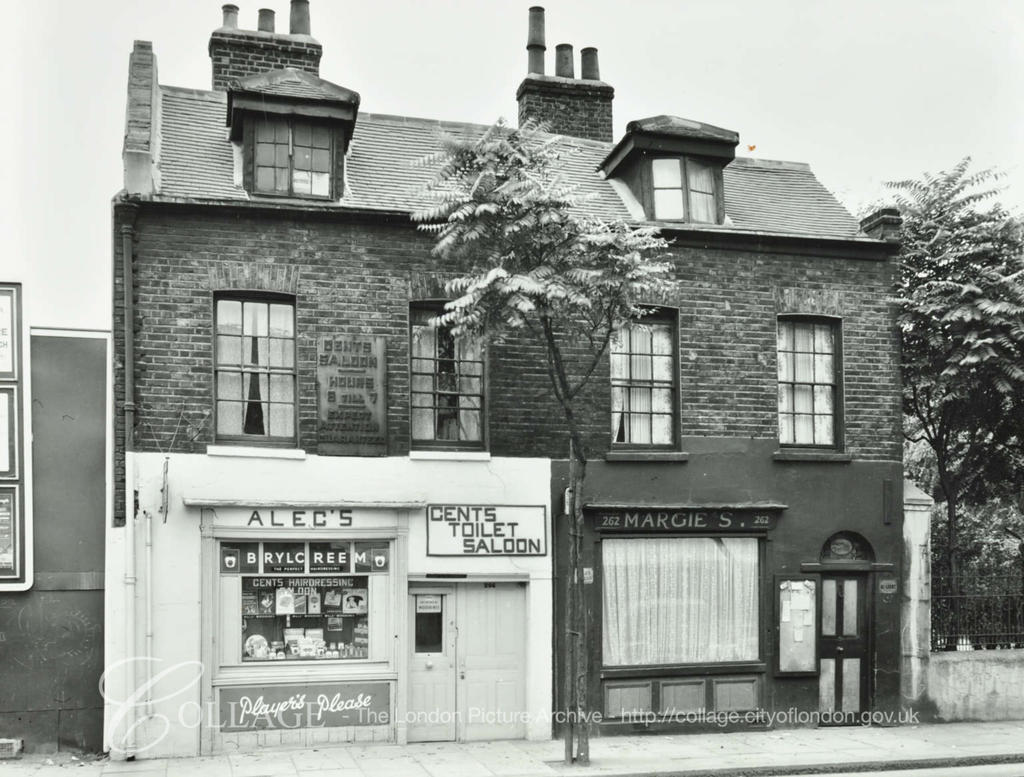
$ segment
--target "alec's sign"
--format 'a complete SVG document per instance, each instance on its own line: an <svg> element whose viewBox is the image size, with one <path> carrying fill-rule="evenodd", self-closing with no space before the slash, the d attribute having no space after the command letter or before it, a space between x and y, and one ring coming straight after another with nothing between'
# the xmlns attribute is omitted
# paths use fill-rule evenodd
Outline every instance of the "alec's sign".
<svg viewBox="0 0 1024 777"><path fill-rule="evenodd" d="M431 504L426 509L427 555L436 556L508 555L541 556L547 553L547 535L546 508L542 506L501 506L458 504Z"/></svg>
<svg viewBox="0 0 1024 777"><path fill-rule="evenodd" d="M742 531L766 531L773 528L781 508L776 506L764 507L741 506L724 508L695 506L666 509L645 508L627 509L600 509L596 511L594 527L599 531L627 531L664 533L714 531L719 532Z"/></svg>
<svg viewBox="0 0 1024 777"><path fill-rule="evenodd" d="M241 731L373 725L390 724L390 685L385 682L366 683L315 683L272 686L225 687L220 690L220 727L222 731Z"/></svg>

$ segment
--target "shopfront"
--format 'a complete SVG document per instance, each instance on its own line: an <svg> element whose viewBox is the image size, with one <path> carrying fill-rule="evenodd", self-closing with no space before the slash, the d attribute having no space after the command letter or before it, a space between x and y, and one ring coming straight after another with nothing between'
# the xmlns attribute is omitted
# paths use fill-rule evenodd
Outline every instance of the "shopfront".
<svg viewBox="0 0 1024 777"><path fill-rule="evenodd" d="M584 506L583 586L590 613L588 710L601 734L704 731L899 722L899 615L900 513L883 498L898 470L885 462L803 470L800 478L779 477L768 455L766 465L748 468L741 483L726 456L712 456L695 468L691 461L678 471L665 464L598 462L588 469L588 493ZM567 611L560 587L556 603L556 652L563 656ZM556 572L567 570L567 536L557 530ZM564 663L556 663L556 696L560 696Z"/></svg>
<svg viewBox="0 0 1024 777"><path fill-rule="evenodd" d="M146 531L136 535L139 586L133 639L117 643L108 664L123 668L121 676L111 672L107 732L113 751L131 749L149 757L243 751L266 747L356 742L456 741L550 737L551 696L551 522L546 496L550 464L531 460L495 460L480 463L309 458L301 463L223 461L213 457L178 455L167 460L142 453L134 458ZM349 499L331 499L324 493L331 483L349 483ZM368 492L386 482L393 484L391 499L371 499ZM240 472L254 496L238 496ZM130 697L137 694L130 709L116 701Z"/></svg>

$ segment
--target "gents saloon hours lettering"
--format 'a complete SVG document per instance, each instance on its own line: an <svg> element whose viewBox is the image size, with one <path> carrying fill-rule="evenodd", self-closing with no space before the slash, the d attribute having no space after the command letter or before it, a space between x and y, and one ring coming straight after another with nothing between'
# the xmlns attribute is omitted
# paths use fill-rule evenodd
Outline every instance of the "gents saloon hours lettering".
<svg viewBox="0 0 1024 777"><path fill-rule="evenodd" d="M386 454L386 340L380 336L337 335L319 338L317 357L318 406L318 450L321 454L336 455L350 454L381 455Z"/></svg>
<svg viewBox="0 0 1024 777"><path fill-rule="evenodd" d="M427 507L428 555L546 555L546 509L542 506L433 505Z"/></svg>
<svg viewBox="0 0 1024 777"><path fill-rule="evenodd" d="M742 508L727 509L709 508L689 508L676 510L602 510L597 513L596 526L599 530L618 531L728 531L767 530L773 528L779 507L773 510Z"/></svg>

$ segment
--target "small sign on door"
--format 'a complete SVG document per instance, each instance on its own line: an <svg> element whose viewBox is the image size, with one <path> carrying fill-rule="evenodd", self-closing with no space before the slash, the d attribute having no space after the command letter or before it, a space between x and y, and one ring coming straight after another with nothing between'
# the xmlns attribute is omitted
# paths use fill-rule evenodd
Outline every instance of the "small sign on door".
<svg viewBox="0 0 1024 777"><path fill-rule="evenodd" d="M441 595L422 595L416 595L416 613L442 613Z"/></svg>

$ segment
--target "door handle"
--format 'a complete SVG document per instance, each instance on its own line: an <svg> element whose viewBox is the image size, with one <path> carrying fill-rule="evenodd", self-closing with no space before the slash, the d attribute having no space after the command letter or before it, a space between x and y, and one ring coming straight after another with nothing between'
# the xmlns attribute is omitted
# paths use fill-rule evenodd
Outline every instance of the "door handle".
<svg viewBox="0 0 1024 777"><path fill-rule="evenodd" d="M432 669L434 665L432 660L427 660L425 663L425 668L428 669Z"/></svg>
<svg viewBox="0 0 1024 777"><path fill-rule="evenodd" d="M845 652L845 648L842 646L838 646L837 645L836 650L837 653L841 653Z"/></svg>
<svg viewBox="0 0 1024 777"><path fill-rule="evenodd" d="M465 678L465 671L464 669L459 671L459 679L464 680Z"/></svg>

